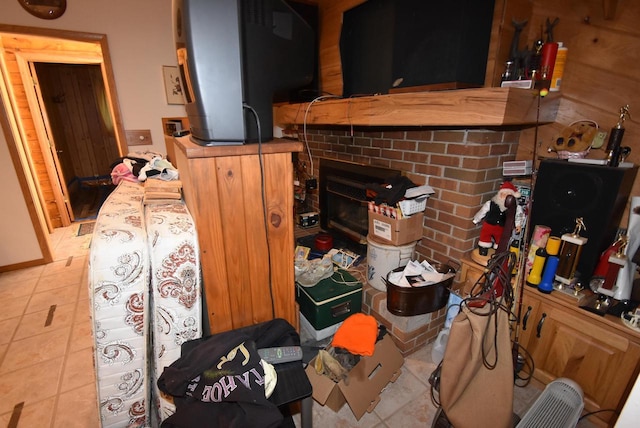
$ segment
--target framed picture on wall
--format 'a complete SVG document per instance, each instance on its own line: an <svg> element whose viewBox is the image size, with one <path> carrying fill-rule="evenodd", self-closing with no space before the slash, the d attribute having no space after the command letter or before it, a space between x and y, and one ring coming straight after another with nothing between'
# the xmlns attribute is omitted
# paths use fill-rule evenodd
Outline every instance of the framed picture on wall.
<svg viewBox="0 0 640 428"><path fill-rule="evenodd" d="M169 104L184 104L184 98L183 89L179 78L179 74L178 67L174 66L162 66L163 76L166 95L168 105Z"/></svg>

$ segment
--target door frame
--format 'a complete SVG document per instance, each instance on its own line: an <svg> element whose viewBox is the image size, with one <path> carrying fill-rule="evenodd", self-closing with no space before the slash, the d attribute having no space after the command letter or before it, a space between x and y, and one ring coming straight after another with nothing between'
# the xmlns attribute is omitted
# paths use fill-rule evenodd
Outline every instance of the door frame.
<svg viewBox="0 0 640 428"><path fill-rule="evenodd" d="M0 36L4 37L12 35L29 38L51 38L54 48L40 51L21 51L20 55L25 59L38 62L50 62L42 58L55 58L55 62L70 63L77 63L80 56L83 63L100 64L105 91L115 133L117 147L121 157L127 150L126 135L124 130L116 90L114 76L106 34L102 34L19 26L0 24ZM10 127L5 132L11 155L19 177L38 239L45 255L50 253L48 246L48 234L54 230L45 207L41 189L25 146L26 140L24 131L20 125L21 118L32 113L17 108L14 102L14 88L7 83L0 96L5 107L0 110L2 124ZM58 171L51 171L56 165L50 150L42 150L48 146L48 141L44 141L39 137L40 145L45 161L49 180L58 176ZM99 53L95 56L79 54L77 50L78 42L90 44ZM64 198L61 187L52 182L58 208L61 200L64 205ZM0 76L6 83L10 82L7 77L8 72L3 57L0 61ZM72 50L65 47L67 41L76 48ZM26 91L29 85L23 83ZM67 212L65 207L61 214ZM42 111L46 115L43 106Z"/></svg>

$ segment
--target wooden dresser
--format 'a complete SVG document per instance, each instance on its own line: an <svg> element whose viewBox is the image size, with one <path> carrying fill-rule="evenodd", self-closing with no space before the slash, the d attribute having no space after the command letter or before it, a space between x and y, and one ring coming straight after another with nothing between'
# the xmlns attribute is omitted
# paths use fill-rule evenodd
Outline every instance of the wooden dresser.
<svg viewBox="0 0 640 428"><path fill-rule="evenodd" d="M525 285L519 336L519 342L532 357L535 365L534 378L544 384L561 377L570 378L578 383L585 393L585 412L594 412L611 408L620 413L640 371L640 334L625 326L619 318L609 315L603 317L580 308L576 299L556 290L550 294L541 293L536 288ZM461 261L462 267L458 282L462 293L467 292L486 269L465 256ZM612 426L617 416L612 412L605 411L592 416L591 420L600 424Z"/></svg>
<svg viewBox="0 0 640 428"><path fill-rule="evenodd" d="M185 201L195 221L199 237L204 293L211 333L221 332L269 320L275 317L284 318L298 329L298 312L295 301L293 261L294 254L293 175L292 153L303 150L302 143L284 140L275 140L262 144L261 150L258 144L206 147L195 144L187 136L174 139L176 162L183 185ZM263 189L266 207L263 206Z"/></svg>

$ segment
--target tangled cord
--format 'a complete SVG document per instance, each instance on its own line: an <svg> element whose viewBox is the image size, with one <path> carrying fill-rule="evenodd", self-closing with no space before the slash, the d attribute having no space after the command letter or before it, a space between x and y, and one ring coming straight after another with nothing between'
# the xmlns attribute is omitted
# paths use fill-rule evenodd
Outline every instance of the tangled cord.
<svg viewBox="0 0 640 428"><path fill-rule="evenodd" d="M490 259L486 270L471 289L470 296L464 299L461 303L470 312L478 316L488 317L493 316L492 323L487 321L483 337L493 328L493 338L497 337L498 327L498 317L494 316L500 310L504 310L509 316L509 323L517 319L512 310L514 295L511 283L511 273L516 261L515 253L508 252L497 253ZM497 340L493 340L489 345L484 339L482 345L482 358L484 366L491 370L496 367L498 360ZM485 346L492 346L495 357L491 362L488 358L489 351Z"/></svg>
<svg viewBox="0 0 640 428"><path fill-rule="evenodd" d="M511 282L511 273L517 261L514 253L508 252L497 253L490 259L486 269L471 288L470 295L462 300L458 306L460 310L464 307L473 314L484 317L493 316L492 323L487 321L483 337L493 329L493 337L497 337L498 327L498 317L494 316L500 309L507 313L510 327L513 322L518 322L517 315L513 312L514 292ZM526 349L520 346L517 342L513 342L511 358L514 358L514 382L516 386L522 387L527 385L530 381L534 366L533 359ZM482 360L485 367L490 370L494 369L498 362L498 347L496 339L490 342L482 340ZM432 403L437 407L441 406L439 398L440 374L444 358L431 375L429 379ZM520 374L522 368L526 368L528 373L526 377ZM495 358L489 359L490 350L494 351ZM516 365L521 366L516 371Z"/></svg>

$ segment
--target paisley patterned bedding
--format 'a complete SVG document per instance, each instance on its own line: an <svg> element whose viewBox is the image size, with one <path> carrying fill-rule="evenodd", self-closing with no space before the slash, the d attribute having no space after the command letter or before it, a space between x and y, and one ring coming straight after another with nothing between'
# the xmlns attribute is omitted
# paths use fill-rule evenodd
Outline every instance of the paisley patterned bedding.
<svg viewBox="0 0 640 428"><path fill-rule="evenodd" d="M143 205L144 188L140 184L123 181L104 203L97 218L92 241L89 262L89 289L91 300L99 410L103 427L134 427L155 426L175 411L171 398L163 396L155 385L164 368L180 357L180 345L185 341L201 337L201 288L199 254L195 227L191 216L182 200Z"/></svg>

